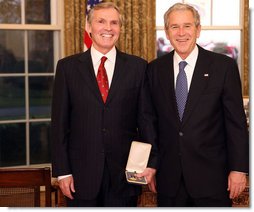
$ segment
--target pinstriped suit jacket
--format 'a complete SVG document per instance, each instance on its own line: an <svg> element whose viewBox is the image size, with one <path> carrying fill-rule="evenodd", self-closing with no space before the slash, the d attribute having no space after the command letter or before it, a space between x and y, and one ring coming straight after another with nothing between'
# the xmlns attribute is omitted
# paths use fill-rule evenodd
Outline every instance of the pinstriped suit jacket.
<svg viewBox="0 0 254 212"><path fill-rule="evenodd" d="M156 138L154 127L155 118L153 114L153 110L148 91L146 78L146 72L147 62L141 58L123 53L117 50L116 63L113 78L106 103L104 104L100 94L93 68L90 49L88 51L65 58L58 62L55 79L52 107L52 162L53 176L58 176L73 173L75 189L75 197L83 199L91 199L95 198L99 190L102 179L105 160L109 168L113 189L121 195L126 196L136 195L140 193L140 186L127 184L124 173L131 143L131 141L136 140L145 141L153 144L153 148L149 163L149 167L156 167L156 147L154 142Z"/></svg>

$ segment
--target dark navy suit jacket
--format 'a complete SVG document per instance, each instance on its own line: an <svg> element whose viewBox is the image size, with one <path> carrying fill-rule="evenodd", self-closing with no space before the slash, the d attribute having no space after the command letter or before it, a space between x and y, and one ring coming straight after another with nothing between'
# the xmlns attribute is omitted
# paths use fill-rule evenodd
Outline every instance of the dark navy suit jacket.
<svg viewBox="0 0 254 212"><path fill-rule="evenodd" d="M249 159L248 132L246 124L246 118L242 103L241 84L238 67L234 60L226 56L208 51L198 46L199 52L190 87L182 124L179 120L175 95L174 78L173 57L174 51L151 62L148 66L148 73L153 102L156 108L155 110L158 116L158 146L160 154L160 163L157 174L157 180L158 192L168 196L174 196L178 188L182 175L187 189L191 196L196 198L210 196L227 191L227 177L230 170L248 173Z"/></svg>

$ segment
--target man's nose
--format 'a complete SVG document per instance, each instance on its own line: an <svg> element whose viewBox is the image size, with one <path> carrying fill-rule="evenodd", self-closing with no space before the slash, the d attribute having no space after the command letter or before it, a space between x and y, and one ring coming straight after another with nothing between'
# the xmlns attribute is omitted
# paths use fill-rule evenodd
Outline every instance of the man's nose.
<svg viewBox="0 0 254 212"><path fill-rule="evenodd" d="M106 31L107 30L111 30L111 23L106 23L105 26Z"/></svg>
<svg viewBox="0 0 254 212"><path fill-rule="evenodd" d="M179 27L179 32L177 32L181 35L185 34L185 30L184 27Z"/></svg>

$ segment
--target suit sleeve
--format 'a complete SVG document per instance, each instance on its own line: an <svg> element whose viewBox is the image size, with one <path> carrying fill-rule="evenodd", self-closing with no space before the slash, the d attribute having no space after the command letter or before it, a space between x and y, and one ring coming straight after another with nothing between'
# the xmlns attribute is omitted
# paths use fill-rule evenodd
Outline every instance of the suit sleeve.
<svg viewBox="0 0 254 212"><path fill-rule="evenodd" d="M68 90L67 81L65 74L65 71L63 67L65 67L63 60L60 60L57 65L56 73L55 77L53 93L52 106L51 124L52 146L52 175L55 177L68 174L71 174L71 170L69 164L67 148L68 148L69 136L70 128L69 123L70 123L69 119L71 107L70 104L70 99Z"/></svg>
<svg viewBox="0 0 254 212"><path fill-rule="evenodd" d="M148 167L156 169L159 161L157 144L156 143L157 137L156 120L156 116L154 108L151 100L151 96L148 83L148 79L146 71L144 72L144 73L142 85L141 92L139 100L139 116L138 116L140 135L141 133L141 138L145 141L152 144L152 148L148 163ZM145 69L146 70L147 66L146 64Z"/></svg>
<svg viewBox="0 0 254 212"><path fill-rule="evenodd" d="M237 65L234 61L228 64L228 69L226 75L223 92L223 99L224 113L226 130L228 153L228 159L230 171L238 171L248 173L249 165L249 136L248 134L246 117L243 106L242 91L241 86L241 82Z"/></svg>

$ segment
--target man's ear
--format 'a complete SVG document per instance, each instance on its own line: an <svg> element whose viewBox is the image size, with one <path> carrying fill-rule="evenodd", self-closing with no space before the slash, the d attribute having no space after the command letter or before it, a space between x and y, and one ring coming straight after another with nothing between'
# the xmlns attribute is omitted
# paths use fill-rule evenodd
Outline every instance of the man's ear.
<svg viewBox="0 0 254 212"><path fill-rule="evenodd" d="M164 29L167 40L169 40L169 38L168 31L165 29Z"/></svg>
<svg viewBox="0 0 254 212"><path fill-rule="evenodd" d="M197 28L197 38L201 37L200 36L201 30L201 25L198 25Z"/></svg>
<svg viewBox="0 0 254 212"><path fill-rule="evenodd" d="M87 21L87 24L86 29L90 37L91 37L91 26Z"/></svg>

